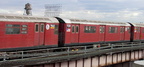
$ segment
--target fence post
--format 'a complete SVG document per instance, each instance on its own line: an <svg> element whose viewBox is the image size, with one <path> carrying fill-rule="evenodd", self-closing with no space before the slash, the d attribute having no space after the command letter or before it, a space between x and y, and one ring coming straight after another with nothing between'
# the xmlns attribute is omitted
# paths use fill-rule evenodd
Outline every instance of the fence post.
<svg viewBox="0 0 144 67"><path fill-rule="evenodd" d="M22 51L21 50L22 56L22 60L23 58L24 52Z"/></svg>
<svg viewBox="0 0 144 67"><path fill-rule="evenodd" d="M68 47L68 52L67 50L68 53L68 57L70 52L70 47Z"/></svg>
<svg viewBox="0 0 144 67"><path fill-rule="evenodd" d="M6 52L4 52L3 55L3 61L6 61L7 56L6 58Z"/></svg>
<svg viewBox="0 0 144 67"><path fill-rule="evenodd" d="M87 47L85 45L85 53L86 55L86 51Z"/></svg>
<svg viewBox="0 0 144 67"><path fill-rule="evenodd" d="M111 49L113 49L113 44L111 44Z"/></svg>

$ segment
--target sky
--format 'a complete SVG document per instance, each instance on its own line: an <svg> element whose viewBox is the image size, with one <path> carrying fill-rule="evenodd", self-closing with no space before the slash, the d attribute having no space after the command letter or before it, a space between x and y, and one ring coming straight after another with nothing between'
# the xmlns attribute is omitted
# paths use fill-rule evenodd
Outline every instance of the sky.
<svg viewBox="0 0 144 67"><path fill-rule="evenodd" d="M60 4L62 6L61 11L60 17L69 18L84 19L91 20L104 21L121 22L135 22L137 23L144 22L144 5L143 7L144 0L1 0L0 5L0 14L10 14L23 15L24 11L24 7L26 3L30 3L32 6L32 12L33 16L44 16L45 10L45 5L48 4Z"/></svg>

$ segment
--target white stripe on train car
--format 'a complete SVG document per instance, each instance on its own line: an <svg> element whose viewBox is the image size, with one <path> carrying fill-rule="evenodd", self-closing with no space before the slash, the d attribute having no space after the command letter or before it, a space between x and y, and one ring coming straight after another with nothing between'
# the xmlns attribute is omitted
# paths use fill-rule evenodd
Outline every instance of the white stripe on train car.
<svg viewBox="0 0 144 67"><path fill-rule="evenodd" d="M113 22L99 21L93 21L85 20L81 20L75 19L77 20L70 19L60 18L66 23L79 24L84 24L97 25L110 25L114 26L112 25L117 26L130 26L130 24L126 22Z"/></svg>
<svg viewBox="0 0 144 67"><path fill-rule="evenodd" d="M131 23L133 26L138 27L144 27L144 23Z"/></svg>
<svg viewBox="0 0 144 67"><path fill-rule="evenodd" d="M0 15L0 21L8 21L21 22L40 22L53 23L59 23L57 19L55 18L45 17L41 17L27 16L21 16L7 15Z"/></svg>

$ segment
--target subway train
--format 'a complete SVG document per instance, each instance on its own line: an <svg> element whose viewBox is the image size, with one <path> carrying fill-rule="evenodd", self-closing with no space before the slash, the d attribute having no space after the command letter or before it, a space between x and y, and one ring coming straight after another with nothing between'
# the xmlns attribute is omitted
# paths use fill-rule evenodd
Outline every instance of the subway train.
<svg viewBox="0 0 144 67"><path fill-rule="evenodd" d="M0 15L0 50L4 50L15 49L15 50L22 49L31 49L29 48L35 49L53 47L58 47L71 46L90 45L104 43L109 43L124 42L143 41L144 41L144 25L143 23L139 23L121 22L116 22L98 21L90 20L70 19L57 17L51 18L53 17L42 17L24 16L5 15Z"/></svg>

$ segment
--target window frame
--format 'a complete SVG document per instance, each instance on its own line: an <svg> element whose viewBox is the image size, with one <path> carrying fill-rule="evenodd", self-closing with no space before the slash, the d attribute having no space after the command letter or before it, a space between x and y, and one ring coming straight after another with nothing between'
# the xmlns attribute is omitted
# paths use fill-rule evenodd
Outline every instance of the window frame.
<svg viewBox="0 0 144 67"><path fill-rule="evenodd" d="M124 33L125 31L125 27L120 27L120 33Z"/></svg>
<svg viewBox="0 0 144 67"><path fill-rule="evenodd" d="M28 32L28 25L24 24L22 24L21 27L21 33L23 34L27 34ZM22 29L26 28L25 29L25 30Z"/></svg>
<svg viewBox="0 0 144 67"><path fill-rule="evenodd" d="M76 26L72 25L72 33L75 33L75 27Z"/></svg>
<svg viewBox="0 0 144 67"><path fill-rule="evenodd" d="M39 24L35 24L35 32L39 32Z"/></svg>
<svg viewBox="0 0 144 67"><path fill-rule="evenodd" d="M44 32L44 24L41 24L40 27L40 32Z"/></svg>
<svg viewBox="0 0 144 67"><path fill-rule="evenodd" d="M100 27L99 30L100 28L100 33L105 33L105 26L100 26Z"/></svg>
<svg viewBox="0 0 144 67"><path fill-rule="evenodd" d="M109 33L118 33L118 27L109 27Z"/></svg>
<svg viewBox="0 0 144 67"><path fill-rule="evenodd" d="M55 25L54 34L58 34L59 33L58 28L59 30L59 25Z"/></svg>
<svg viewBox="0 0 144 67"><path fill-rule="evenodd" d="M79 25L75 26L75 32L78 33L79 33L79 26L77 26Z"/></svg>
<svg viewBox="0 0 144 67"><path fill-rule="evenodd" d="M5 34L9 34L7 35L14 34L21 34L21 25L19 24L6 24L5 27ZM11 29L11 32L7 30L10 29ZM10 25L12 26L7 26ZM17 27L17 25L18 25L18 26ZM16 30L18 31L15 31Z"/></svg>
<svg viewBox="0 0 144 67"><path fill-rule="evenodd" d="M142 33L144 33L144 28L140 28L142 29Z"/></svg>
<svg viewBox="0 0 144 67"><path fill-rule="evenodd" d="M84 26L84 33L96 33L96 26Z"/></svg>

